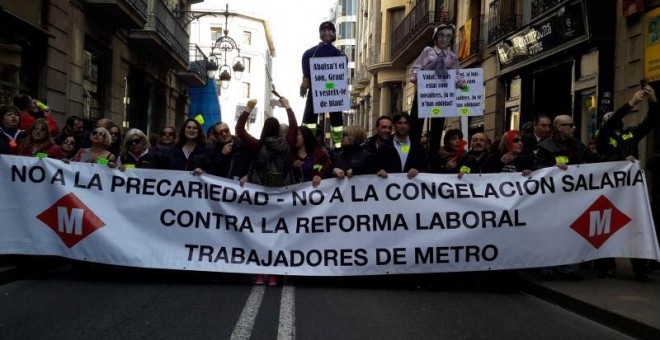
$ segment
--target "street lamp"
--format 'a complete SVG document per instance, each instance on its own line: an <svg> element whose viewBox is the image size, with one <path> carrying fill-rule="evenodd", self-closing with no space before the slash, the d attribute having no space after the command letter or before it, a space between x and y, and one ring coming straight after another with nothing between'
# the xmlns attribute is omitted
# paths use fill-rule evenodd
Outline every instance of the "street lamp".
<svg viewBox="0 0 660 340"><path fill-rule="evenodd" d="M231 14L228 9L228 3L224 12L198 11L176 11L176 15L189 14L189 22L208 15L216 16L217 15L225 15L225 24L222 36L217 39L213 44L207 65L207 74L210 79L215 77L216 71L219 71L219 77L222 89L227 89L232 78L232 74L237 79L241 79L245 66L245 61L240 53L240 49L235 40L228 35L228 19ZM228 63L228 55L234 53L235 50L237 54L232 60L231 68Z"/></svg>
<svg viewBox="0 0 660 340"><path fill-rule="evenodd" d="M225 24L222 37L221 35L214 43L211 50L210 57L216 60L216 66L219 65L219 78L221 82L221 87L227 89L232 78L232 72L236 79L241 79L243 72L245 69L245 61L240 53L240 49L235 40L228 35L228 18L230 14L228 10L228 5L227 3L225 12L219 13L225 16ZM233 59L230 67L228 63L228 55L236 51L237 55ZM219 64L222 57L222 65Z"/></svg>

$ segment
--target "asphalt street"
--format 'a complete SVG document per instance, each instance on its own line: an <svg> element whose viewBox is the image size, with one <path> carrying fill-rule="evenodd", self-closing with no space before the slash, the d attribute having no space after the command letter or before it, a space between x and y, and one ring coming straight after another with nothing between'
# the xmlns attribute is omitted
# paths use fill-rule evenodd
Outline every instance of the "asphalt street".
<svg viewBox="0 0 660 340"><path fill-rule="evenodd" d="M627 339L625 335L525 293L505 294L493 293L481 286L457 284L439 289L416 289L412 277L380 278L288 278L284 284L276 287L253 286L246 275L157 271L110 267L96 268L92 274L66 266L55 271L32 278L0 285L0 339L531 339ZM439 279L455 280L450 276Z"/></svg>

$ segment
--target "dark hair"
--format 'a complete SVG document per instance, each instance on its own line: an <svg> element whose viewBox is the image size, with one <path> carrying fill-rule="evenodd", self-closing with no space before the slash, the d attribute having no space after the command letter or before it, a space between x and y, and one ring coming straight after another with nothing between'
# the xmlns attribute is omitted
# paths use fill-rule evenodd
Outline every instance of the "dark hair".
<svg viewBox="0 0 660 340"><path fill-rule="evenodd" d="M195 141L198 144L202 145L206 144L206 138L202 126L196 119L188 118L181 127L178 136L176 143L177 146L182 147L186 144L185 129L189 122L194 122L198 129L198 135Z"/></svg>
<svg viewBox="0 0 660 340"><path fill-rule="evenodd" d="M314 152L318 145L318 143L314 135L310 129L306 126L299 126L299 131L303 137L303 141L306 153L310 157L312 156Z"/></svg>
<svg viewBox="0 0 660 340"><path fill-rule="evenodd" d="M401 118L405 118L408 123L411 121L410 116L407 112L402 112L394 115L392 119L393 124L396 124Z"/></svg>
<svg viewBox="0 0 660 340"><path fill-rule="evenodd" d="M538 124L542 118L547 118L552 124L553 119L551 119L549 115L545 114L537 114L534 118L534 125Z"/></svg>
<svg viewBox="0 0 660 340"><path fill-rule="evenodd" d="M380 123L381 120L388 120L393 123L393 122L392 118L386 115L381 115L376 121L376 122L375 126L378 127Z"/></svg>
<svg viewBox="0 0 660 340"><path fill-rule="evenodd" d="M71 116L67 118L65 127L69 127L69 128L73 127L76 121L82 121L82 118L81 118L77 116Z"/></svg>
<svg viewBox="0 0 660 340"><path fill-rule="evenodd" d="M446 131L444 136L443 139L443 145L446 149L449 148L450 142L455 136L457 136L462 140L464 136L463 135L462 131L459 129L451 129ZM455 151L457 150L452 150Z"/></svg>
<svg viewBox="0 0 660 340"><path fill-rule="evenodd" d="M14 105L15 106L21 111L26 110L29 106L29 105L32 100L32 99L29 95L25 94L21 94L17 96L16 96L13 101Z"/></svg>
<svg viewBox="0 0 660 340"><path fill-rule="evenodd" d="M264 122L260 138L260 141L263 142L266 138L271 137L275 137L279 136L280 126L280 124L278 120L274 117L268 117Z"/></svg>

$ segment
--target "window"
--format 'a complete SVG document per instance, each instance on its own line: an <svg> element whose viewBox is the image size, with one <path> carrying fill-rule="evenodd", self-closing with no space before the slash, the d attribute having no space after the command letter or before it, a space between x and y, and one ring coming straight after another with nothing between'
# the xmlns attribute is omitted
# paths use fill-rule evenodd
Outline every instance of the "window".
<svg viewBox="0 0 660 340"><path fill-rule="evenodd" d="M250 73L251 71L251 58L247 57L243 57L244 64L245 68L244 72L246 73Z"/></svg>
<svg viewBox="0 0 660 340"><path fill-rule="evenodd" d="M243 98L250 98L250 83L244 82L242 83L241 84L241 93Z"/></svg>
<svg viewBox="0 0 660 340"><path fill-rule="evenodd" d="M212 27L211 30L211 38L213 43L218 39L223 36L223 31L222 27Z"/></svg>
<svg viewBox="0 0 660 340"><path fill-rule="evenodd" d="M244 31L243 34L243 44L250 45L251 45L252 41L252 33L248 31Z"/></svg>
<svg viewBox="0 0 660 340"><path fill-rule="evenodd" d="M82 85L83 89L83 114L84 118L95 119L101 118L101 113L102 83L99 79L101 65L102 55L98 52L90 48L86 48L84 51L84 76Z"/></svg>
<svg viewBox="0 0 660 340"><path fill-rule="evenodd" d="M338 39L355 39L355 23L353 22L344 22L339 24L339 30Z"/></svg>

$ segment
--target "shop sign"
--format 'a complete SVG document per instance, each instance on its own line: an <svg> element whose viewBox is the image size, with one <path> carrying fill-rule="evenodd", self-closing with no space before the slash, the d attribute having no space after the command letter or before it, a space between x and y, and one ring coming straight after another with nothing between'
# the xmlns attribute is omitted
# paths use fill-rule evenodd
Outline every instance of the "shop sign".
<svg viewBox="0 0 660 340"><path fill-rule="evenodd" d="M644 30L644 77L649 81L655 81L660 80L660 7L659 7L651 11L647 12L645 19Z"/></svg>
<svg viewBox="0 0 660 340"><path fill-rule="evenodd" d="M559 8L552 16L548 17L534 25L529 26L523 29L516 34L500 42L497 46L498 57L501 70L508 68L521 63L539 59L550 54L549 52L565 46L579 38L585 36L585 31L584 13L581 0Z"/></svg>

